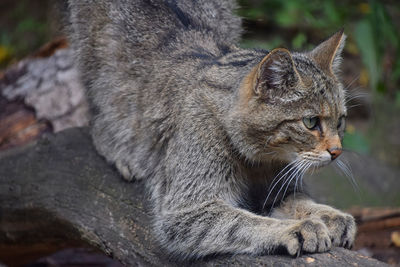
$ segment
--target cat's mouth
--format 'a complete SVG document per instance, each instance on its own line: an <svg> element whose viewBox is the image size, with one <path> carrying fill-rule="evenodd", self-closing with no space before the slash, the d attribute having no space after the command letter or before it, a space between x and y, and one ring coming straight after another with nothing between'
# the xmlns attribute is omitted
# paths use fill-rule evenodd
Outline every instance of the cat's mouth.
<svg viewBox="0 0 400 267"><path fill-rule="evenodd" d="M321 153L309 152L298 153L298 160L303 160L307 162L310 167L316 168L320 168L330 164L333 160L330 154L331 153L325 152Z"/></svg>

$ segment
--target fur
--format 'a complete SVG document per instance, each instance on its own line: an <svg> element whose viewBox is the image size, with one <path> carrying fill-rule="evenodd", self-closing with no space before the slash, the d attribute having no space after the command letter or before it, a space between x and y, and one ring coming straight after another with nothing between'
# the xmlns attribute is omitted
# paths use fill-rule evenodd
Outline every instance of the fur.
<svg viewBox="0 0 400 267"><path fill-rule="evenodd" d="M237 6L233 1L119 0L69 0L67 6L69 22L68 30L91 105L92 115L92 137L97 150L129 180L143 180L151 197L154 221L154 231L160 242L169 253L181 259L196 258L218 253L248 253L253 254L276 253L283 250L292 255L304 252L324 252L335 246L350 247L354 239L355 229L354 219L349 215L327 206L314 203L298 185L298 179L308 168L325 165L332 161L329 149L333 147L339 150L343 129L338 129L338 122L346 113L343 88L336 75L344 39L342 30L309 53L292 53L285 49L277 49L270 51L241 49L237 46L241 33L241 19L232 14ZM318 116L321 124L317 130L307 129L302 122L303 117Z"/></svg>

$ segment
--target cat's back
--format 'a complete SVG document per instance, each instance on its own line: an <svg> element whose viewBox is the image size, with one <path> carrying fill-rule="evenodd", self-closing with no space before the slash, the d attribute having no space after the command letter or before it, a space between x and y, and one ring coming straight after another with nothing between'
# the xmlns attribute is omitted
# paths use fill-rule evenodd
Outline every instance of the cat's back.
<svg viewBox="0 0 400 267"><path fill-rule="evenodd" d="M148 0L136 1L122 0L118 1L104 0L97 1L89 0L68 0L69 19L69 35L76 53L76 59L82 74L81 76L89 92L90 100L94 106L102 106L106 101L103 96L109 98L121 91L125 92L124 87L129 87L130 93L135 93L135 88L142 89L136 93L145 94L144 89L151 91L154 86L153 82L165 83L165 76L172 77L173 70L177 70L179 76L190 75L190 66L185 68L185 62L189 59L193 59L192 54L204 54L210 57L218 57L227 49L239 40L241 32L241 19L231 13L236 7L235 1L200 1ZM196 58L197 62L203 58ZM177 64L182 65L181 70Z"/></svg>
<svg viewBox="0 0 400 267"><path fill-rule="evenodd" d="M182 47L192 47L201 44L202 39L209 39L213 42L228 45L235 43L239 40L241 32L241 19L231 13L236 7L235 1L210 1L202 0L198 1L150 0L133 1L125 0L118 1L104 0L97 1L89 0L68 0L69 20L70 24L69 32L80 56L88 54L115 60L121 60L121 58L111 56L121 56L123 52L126 59L132 59L137 58L160 59L156 56L169 56ZM80 60L87 62L88 58ZM108 54L101 55L102 51Z"/></svg>
<svg viewBox="0 0 400 267"><path fill-rule="evenodd" d="M74 48L82 79L86 87L93 114L92 125L92 136L97 150L111 162L116 164L121 173L127 178L134 177L139 178L149 176L161 165L167 144L175 130L176 123L180 118L178 113L182 112L185 98L199 87L199 77L196 68L203 62L213 60L238 41L241 33L241 19L231 14L236 7L234 1L174 1L170 0L160 1L147 0L139 1L122 0L118 1L104 0L95 1L89 0L68 0L69 20L69 34Z"/></svg>

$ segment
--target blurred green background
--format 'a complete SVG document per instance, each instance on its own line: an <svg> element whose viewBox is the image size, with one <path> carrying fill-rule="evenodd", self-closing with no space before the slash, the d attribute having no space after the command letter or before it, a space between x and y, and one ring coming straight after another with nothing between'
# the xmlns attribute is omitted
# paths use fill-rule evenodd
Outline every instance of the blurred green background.
<svg viewBox="0 0 400 267"><path fill-rule="evenodd" d="M298 51L309 50L338 30L344 28L348 37L344 53L342 80L349 93L349 114L344 142L344 147L348 150L343 157L348 163L359 188L354 189L348 179L331 167L305 179L316 192L316 197L323 201L344 208L356 205L369 206L400 206L400 33L400 0L387 1L303 0L239 0L241 8L236 12L243 17L245 31L241 45L245 47L256 47L268 49L283 47ZM1 0L0 5L0 70L31 54L44 44L59 35L56 12L50 8L52 1L46 0Z"/></svg>

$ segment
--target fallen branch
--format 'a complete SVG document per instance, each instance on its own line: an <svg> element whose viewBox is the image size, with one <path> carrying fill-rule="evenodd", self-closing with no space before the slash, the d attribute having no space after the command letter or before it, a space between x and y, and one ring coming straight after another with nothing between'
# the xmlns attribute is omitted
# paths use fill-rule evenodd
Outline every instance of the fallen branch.
<svg viewBox="0 0 400 267"><path fill-rule="evenodd" d="M78 77L78 73L74 65L71 49L67 48L67 41L61 38L47 44L33 55L22 60L8 68L4 73L0 72L0 150L25 144L40 137L45 132L57 132L70 127L86 126L88 122L88 108L82 85Z"/></svg>
<svg viewBox="0 0 400 267"><path fill-rule="evenodd" d="M143 191L143 185L139 183L127 183L95 152L86 128L73 128L54 135L47 135L35 144L24 148L19 148L0 154L0 261L7 263L18 258L22 264L21 255L30 248L47 253L64 247L80 245L94 246L127 266L173 266L187 264L198 266L231 265L240 266L268 266L277 264L283 266L386 266L386 264L345 249L337 248L328 253L304 255L298 258L286 256L271 256L227 255L212 257L191 263L173 263L166 253L160 248L152 235L151 225L146 206L146 196Z"/></svg>

